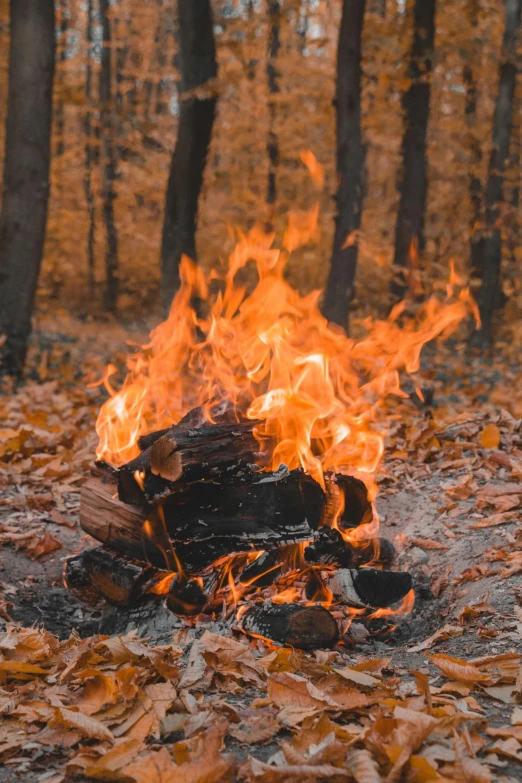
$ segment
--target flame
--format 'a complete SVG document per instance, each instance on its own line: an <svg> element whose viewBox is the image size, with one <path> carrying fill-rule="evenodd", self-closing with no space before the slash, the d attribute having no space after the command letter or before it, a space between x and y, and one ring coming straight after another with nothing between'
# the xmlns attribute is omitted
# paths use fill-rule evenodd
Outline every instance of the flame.
<svg viewBox="0 0 522 783"><path fill-rule="evenodd" d="M116 369L110 364L101 380L110 396L99 412L96 428L99 438L97 457L119 466L138 455L138 437L175 424L192 408L200 405L209 423L224 404L235 411L237 418L255 421L254 434L265 452L269 443L269 459L262 468L275 471L283 462L290 470L301 467L325 488L325 472L347 473L364 479L373 501L377 492L373 477L383 455L388 398L408 396L401 390L400 373L413 374L419 369L422 346L440 335L447 336L471 312L479 323L477 306L452 265L445 301L432 297L410 314L404 301L395 306L387 320L366 319L357 324L366 334L359 340L351 339L340 328L330 326L319 310L320 291L301 296L284 278L284 269L292 251L316 237L320 206L316 203L306 212L291 211L281 250L274 247L275 233L256 225L246 234L237 232L237 243L226 264L206 275L192 260L183 256L180 267L181 284L167 319L151 332L149 342L127 360L128 374L119 391L109 382ZM143 532L163 551L167 570L184 580L181 565L169 542L161 509L146 522ZM235 606L255 585L236 585L235 558L228 558L218 589ZM352 546L365 546L376 537L379 524L375 510L372 522L341 532ZM305 573L304 544L289 548L285 561L286 572ZM311 152L301 155L318 191L324 186L324 172ZM277 601L302 599L302 588L294 586L278 590ZM417 246L412 242L410 290L416 289ZM246 284L247 274L237 275L254 261L258 279L254 287ZM414 601L411 594L396 611L378 610L373 618L401 613ZM154 592L169 590L171 574L153 588ZM332 523L337 528L344 501L340 492L339 507ZM328 605L332 598L324 589L317 598Z"/></svg>
<svg viewBox="0 0 522 783"><path fill-rule="evenodd" d="M106 380L106 387L111 395L100 411L97 423L99 444L96 456L118 466L138 455L138 436L173 425L195 405L203 405L210 422L213 410L225 400L242 416L260 422L255 431L260 444L272 438L275 443L267 469L276 470L282 462L291 469L301 467L324 485L324 471L359 472L371 479L383 454L383 435L379 430L385 415L384 400L391 394L405 396L400 387L399 372L413 373L418 369L422 347L430 340L455 328L472 308L469 292L463 288L455 301L443 303L432 297L412 316L406 317L403 303L395 307L387 321L367 319L362 323L368 334L358 342L329 327L318 306L319 291L303 297L282 278L288 254L272 247L274 237L257 227L240 237L225 272L212 274L221 289L211 295L201 270L186 257L181 261L181 287L173 303L169 317L152 332L150 342L128 360L129 374L117 393ZM235 275L252 259L257 263L258 283L251 293L235 283ZM199 316L190 304L197 298L206 306L206 314Z"/></svg>

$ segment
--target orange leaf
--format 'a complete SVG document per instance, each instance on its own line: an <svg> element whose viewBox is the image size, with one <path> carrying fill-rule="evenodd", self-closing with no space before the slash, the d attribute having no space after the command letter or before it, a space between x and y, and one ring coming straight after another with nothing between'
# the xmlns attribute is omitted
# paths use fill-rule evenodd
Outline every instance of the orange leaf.
<svg viewBox="0 0 522 783"><path fill-rule="evenodd" d="M497 425L493 423L490 423L483 428L480 435L480 446L487 449L496 448L499 446L501 437L500 431Z"/></svg>
<svg viewBox="0 0 522 783"><path fill-rule="evenodd" d="M444 675L451 679L463 682L474 683L491 683L491 675L481 672L477 667L462 660L443 654L433 654L428 656L432 663L440 669Z"/></svg>

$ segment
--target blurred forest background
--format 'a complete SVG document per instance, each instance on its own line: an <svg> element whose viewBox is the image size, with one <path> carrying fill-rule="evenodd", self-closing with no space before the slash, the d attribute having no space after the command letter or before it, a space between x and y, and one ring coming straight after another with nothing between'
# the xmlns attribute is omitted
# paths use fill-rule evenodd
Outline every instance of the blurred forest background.
<svg viewBox="0 0 522 783"><path fill-rule="evenodd" d="M160 251L166 187L179 118L177 4L172 0L58 0L55 4L57 45L53 105L51 187L44 257L36 303L40 312L62 308L77 314L101 315L111 309L124 319L160 312ZM200 200L197 234L198 261L207 269L228 255L235 241L231 227L246 230L260 219L272 221L281 238L289 210L309 208L317 196L300 152L309 148L325 168L325 186L321 195L319 229L314 241L292 253L287 276L303 293L326 285L333 242L336 181L336 57L342 7L340 0L212 0L218 74L212 88L219 99ZM483 193L488 179L507 5L503 0L436 0L427 147L427 195L424 224L425 240L418 260L419 290L427 292L447 278L452 259L459 272L469 272L471 234L480 228L472 191ZM363 205L354 309L365 314L388 309L401 171L401 145L404 128L404 97L412 83L410 59L415 5L411 0L366 0L362 44L362 127L366 153ZM522 304L520 221L522 78L518 65L512 127L498 220L502 235L502 282L505 323L512 323ZM0 0L0 153L3 157L8 83L9 1ZM277 139L278 159L274 171L275 200L266 197L270 165L267 138ZM113 193L107 196L107 164L112 166ZM107 220L108 197L114 212L114 226ZM113 287L107 308L107 284Z"/></svg>

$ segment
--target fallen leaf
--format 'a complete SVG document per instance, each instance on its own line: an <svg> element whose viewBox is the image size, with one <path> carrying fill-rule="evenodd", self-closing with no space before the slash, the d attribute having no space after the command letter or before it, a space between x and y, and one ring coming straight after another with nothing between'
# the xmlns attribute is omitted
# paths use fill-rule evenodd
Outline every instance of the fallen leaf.
<svg viewBox="0 0 522 783"><path fill-rule="evenodd" d="M445 676L455 680L467 683L491 683L491 675L482 672L475 666L465 661L443 654L428 654L429 659L436 667L440 669Z"/></svg>
<svg viewBox="0 0 522 783"><path fill-rule="evenodd" d="M481 447L487 449L496 448L500 445L501 435L500 430L496 424L490 423L485 426L481 431L479 440Z"/></svg>
<svg viewBox="0 0 522 783"><path fill-rule="evenodd" d="M114 741L114 737L111 731L101 722L80 712L78 712L64 708L59 708L56 713L55 717L49 722L49 726L54 727L58 727L71 728L76 730L86 737L94 739Z"/></svg>

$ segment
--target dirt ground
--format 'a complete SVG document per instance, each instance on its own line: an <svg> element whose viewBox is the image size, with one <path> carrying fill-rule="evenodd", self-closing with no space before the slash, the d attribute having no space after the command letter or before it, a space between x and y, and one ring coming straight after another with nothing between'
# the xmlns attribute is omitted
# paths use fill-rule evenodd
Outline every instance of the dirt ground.
<svg viewBox="0 0 522 783"><path fill-rule="evenodd" d="M399 553L399 567L411 570L415 585L415 607L409 616L398 620L396 629L386 641L370 636L362 625L353 628L357 643L340 651L350 666L371 656L392 657L388 669L412 682L411 670L436 672L426 656L427 650L467 659L522 650L522 544L522 427L520 399L522 375L509 356L482 359L465 355L461 346L454 346L440 357L431 351L425 361L424 376L435 388L435 402L430 409L406 401L397 406L387 437L377 508L381 522L381 534L393 541ZM40 331L30 358L34 377L14 391L6 382L0 396L2 415L0 442L0 592L4 617L21 626L40 625L63 640L75 629L83 638L97 633L103 613L79 604L63 586L64 559L91 543L78 526L79 488L88 474L96 441L92 426L104 393L98 388L87 389L114 346L114 327L68 326L66 342L53 332ZM44 756L0 770L0 782L43 780L50 759ZM478 693L477 701L491 727L508 723L514 703L499 691L498 698ZM521 766L507 758L498 757L496 769L500 779L522 780ZM499 430L500 442L490 447L487 438L492 424ZM226 740L239 759L245 755L239 744ZM264 745L260 757L267 758L276 746ZM120 330L118 337L121 353L126 334ZM439 631L440 638L429 641Z"/></svg>

